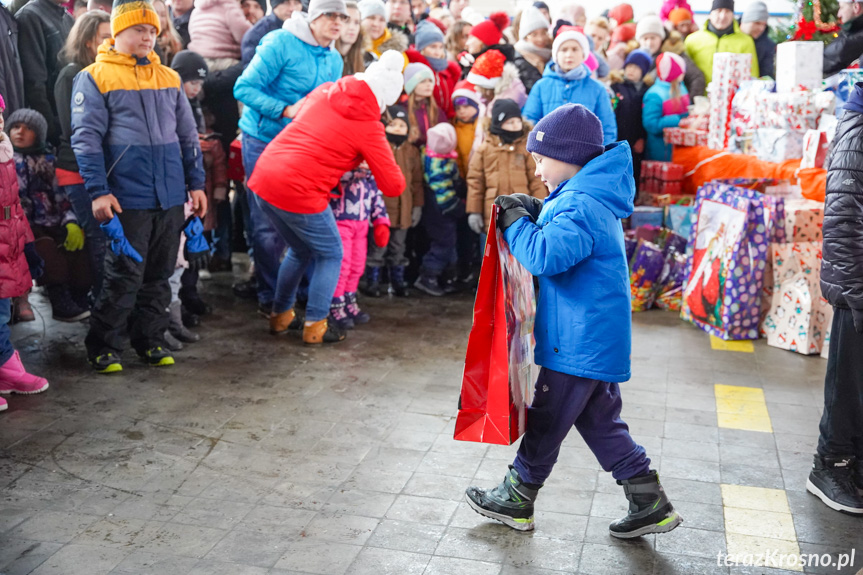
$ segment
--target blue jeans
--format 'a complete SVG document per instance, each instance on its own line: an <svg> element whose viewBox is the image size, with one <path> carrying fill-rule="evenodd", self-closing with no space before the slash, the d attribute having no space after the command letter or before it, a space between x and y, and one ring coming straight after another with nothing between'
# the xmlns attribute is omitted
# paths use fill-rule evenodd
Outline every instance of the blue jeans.
<svg viewBox="0 0 863 575"><path fill-rule="evenodd" d="M619 417L622 405L618 384L587 379L541 368L535 387L535 395L527 414L527 428L513 465L523 482L541 484L548 478L557 459L562 442L574 425L605 471L611 471L615 480L625 480L648 474L650 462L643 447L637 444L630 436L628 426Z"/></svg>
<svg viewBox="0 0 863 575"><path fill-rule="evenodd" d="M4 365L14 354L14 349L11 342L11 332L9 327L9 323L11 319L12 302L12 298L2 298L0 301L0 366Z"/></svg>
<svg viewBox="0 0 863 575"><path fill-rule="evenodd" d="M280 313L292 308L295 303L298 286L309 265L314 262L315 268L310 281L308 302L306 310L306 321L320 321L329 315L330 305L338 283L343 256L342 243L331 208L315 214L302 214L283 211L253 193L249 201L269 217L273 225L289 247L288 251L279 269L277 285L273 305L273 313Z"/></svg>
<svg viewBox="0 0 863 575"><path fill-rule="evenodd" d="M94 301L98 301L101 292L104 279L104 264L107 245L106 238L92 212L92 201L83 183L60 187L61 192L65 193L69 199L73 211L85 235L85 246L90 262L92 282L92 292Z"/></svg>
<svg viewBox="0 0 863 575"><path fill-rule="evenodd" d="M277 232L271 221L260 208L258 203L249 199L249 204L251 228L251 242L254 255L255 269L258 282L258 301L262 304L268 304L274 300L281 257L287 247L282 235ZM260 156L268 143L243 133L242 157L244 170L248 181ZM253 191L247 187L247 193Z"/></svg>

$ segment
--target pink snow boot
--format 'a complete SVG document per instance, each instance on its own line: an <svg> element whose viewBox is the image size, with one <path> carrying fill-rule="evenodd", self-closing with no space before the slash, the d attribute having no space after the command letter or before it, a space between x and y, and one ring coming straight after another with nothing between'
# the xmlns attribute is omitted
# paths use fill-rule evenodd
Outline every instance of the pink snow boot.
<svg viewBox="0 0 863 575"><path fill-rule="evenodd" d="M47 389L49 385L46 379L27 373L20 359L17 349L11 358L4 364L0 368L0 394L8 394L12 393L25 394L32 394L39 393Z"/></svg>

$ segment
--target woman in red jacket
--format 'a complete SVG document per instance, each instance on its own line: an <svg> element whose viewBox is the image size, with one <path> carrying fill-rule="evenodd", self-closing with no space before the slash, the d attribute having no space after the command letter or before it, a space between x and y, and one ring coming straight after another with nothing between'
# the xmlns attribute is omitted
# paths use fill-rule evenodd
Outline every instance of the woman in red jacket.
<svg viewBox="0 0 863 575"><path fill-rule="evenodd" d="M344 340L345 334L335 323L327 321L331 302L338 280L343 255L341 240L329 202L332 190L338 186L341 176L366 161L382 193L390 197L398 196L404 189L405 181L387 142L381 116L386 107L394 103L402 91L404 58L399 52L389 51L363 73L321 85L306 97L297 116L265 149L248 184L255 200L290 248L280 267L270 322L271 333L284 333L297 318L293 308L299 283L308 266L314 264L302 338L306 344L332 343Z"/></svg>

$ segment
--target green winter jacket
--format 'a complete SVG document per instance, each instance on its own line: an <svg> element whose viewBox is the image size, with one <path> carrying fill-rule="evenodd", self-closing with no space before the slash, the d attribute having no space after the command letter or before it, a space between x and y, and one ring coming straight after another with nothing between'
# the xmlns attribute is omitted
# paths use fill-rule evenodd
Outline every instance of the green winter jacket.
<svg viewBox="0 0 863 575"><path fill-rule="evenodd" d="M704 74L707 84L711 83L714 54L727 52L744 54L748 53L752 55L752 77L759 77L758 59L754 41L750 36L740 31L739 23L735 20L733 24L734 32L720 38L708 29L709 22L705 22L703 29L689 35L684 42L688 56L694 61L696 65Z"/></svg>

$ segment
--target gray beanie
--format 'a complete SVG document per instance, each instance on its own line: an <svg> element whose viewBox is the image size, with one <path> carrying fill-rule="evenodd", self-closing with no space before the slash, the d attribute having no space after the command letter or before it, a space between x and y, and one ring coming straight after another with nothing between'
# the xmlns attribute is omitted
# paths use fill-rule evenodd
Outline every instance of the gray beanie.
<svg viewBox="0 0 863 575"><path fill-rule="evenodd" d="M27 108L20 108L8 116L5 122L7 134L16 124L23 124L36 133L37 144L45 144L47 141L47 134L48 126L45 117L39 112L33 109Z"/></svg>
<svg viewBox="0 0 863 575"><path fill-rule="evenodd" d="M423 49L432 44L437 43L443 43L445 39L444 35L436 25L427 20L423 20L416 26L415 35L415 44L416 50L422 52Z"/></svg>
<svg viewBox="0 0 863 575"><path fill-rule="evenodd" d="M312 0L309 4L309 22L313 21L324 14L329 13L335 13L345 15L347 15L345 0Z"/></svg>
<svg viewBox="0 0 863 575"><path fill-rule="evenodd" d="M380 0L363 0L357 4L360 12L361 20L363 20L371 16L378 15L382 17L386 20L386 8L384 3Z"/></svg>
<svg viewBox="0 0 863 575"><path fill-rule="evenodd" d="M743 12L741 21L742 23L757 22L767 22L769 17L769 12L765 2L757 1L748 5L744 12Z"/></svg>

